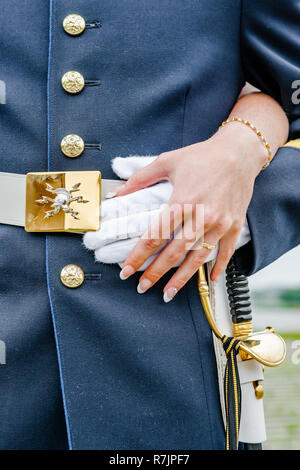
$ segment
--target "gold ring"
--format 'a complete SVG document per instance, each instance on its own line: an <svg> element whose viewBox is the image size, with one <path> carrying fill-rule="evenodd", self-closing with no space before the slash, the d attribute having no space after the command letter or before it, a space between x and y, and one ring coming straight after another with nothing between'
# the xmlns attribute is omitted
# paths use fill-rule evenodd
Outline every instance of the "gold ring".
<svg viewBox="0 0 300 470"><path fill-rule="evenodd" d="M207 242L201 242L200 245L204 248L209 249L207 250L212 250L216 249L216 245L205 243Z"/></svg>

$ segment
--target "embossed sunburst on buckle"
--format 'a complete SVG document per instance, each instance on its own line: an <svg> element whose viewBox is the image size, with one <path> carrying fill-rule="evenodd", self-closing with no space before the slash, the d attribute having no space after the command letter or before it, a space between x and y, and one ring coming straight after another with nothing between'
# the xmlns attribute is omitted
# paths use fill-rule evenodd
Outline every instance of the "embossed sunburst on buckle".
<svg viewBox="0 0 300 470"><path fill-rule="evenodd" d="M73 171L66 172L28 173L26 176L26 206L25 229L28 232L77 232L94 231L99 229L100 223L101 183L101 173L98 171L83 171L81 172Z"/></svg>

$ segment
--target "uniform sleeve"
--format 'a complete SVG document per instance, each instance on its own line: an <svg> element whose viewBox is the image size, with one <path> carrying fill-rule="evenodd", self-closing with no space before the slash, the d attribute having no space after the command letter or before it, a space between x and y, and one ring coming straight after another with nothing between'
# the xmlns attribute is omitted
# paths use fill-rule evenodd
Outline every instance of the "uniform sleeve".
<svg viewBox="0 0 300 470"><path fill-rule="evenodd" d="M300 84L300 0L243 0L243 5L241 21L241 38L243 63L245 79L264 92L276 99L287 113L290 123L290 139L300 139L300 91L296 92ZM256 180L254 192L247 215L251 236L251 241L235 253L235 260L238 267L244 274L249 275L263 268L300 243L300 149L291 141L291 145L280 148L268 168L260 173Z"/></svg>

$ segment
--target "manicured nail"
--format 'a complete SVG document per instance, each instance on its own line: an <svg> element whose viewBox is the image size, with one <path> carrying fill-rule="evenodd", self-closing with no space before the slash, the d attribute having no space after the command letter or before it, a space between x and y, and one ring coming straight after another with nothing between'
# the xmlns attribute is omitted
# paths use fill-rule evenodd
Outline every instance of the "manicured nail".
<svg viewBox="0 0 300 470"><path fill-rule="evenodd" d="M177 293L178 292L176 288L172 287L171 287L164 293L163 298L164 302L167 303L171 301Z"/></svg>
<svg viewBox="0 0 300 470"><path fill-rule="evenodd" d="M144 293L152 286L152 282L151 281L147 279L143 279L138 285L137 287L137 291L139 294L143 294Z"/></svg>
<svg viewBox="0 0 300 470"><path fill-rule="evenodd" d="M121 184L115 188L114 189L114 193L117 194L124 188L126 183L122 183L124 184Z"/></svg>
<svg viewBox="0 0 300 470"><path fill-rule="evenodd" d="M134 273L134 268L132 266L128 265L124 267L123 268L120 273L120 278L121 280L125 280L129 277Z"/></svg>
<svg viewBox="0 0 300 470"><path fill-rule="evenodd" d="M124 182L123 184L121 184L114 188L114 191L110 191L106 194L105 199L110 199L118 195L118 191L119 192L124 188L125 184Z"/></svg>
<svg viewBox="0 0 300 470"><path fill-rule="evenodd" d="M215 276L212 280L214 281L212 282L218 283L220 279L220 275Z"/></svg>
<svg viewBox="0 0 300 470"><path fill-rule="evenodd" d="M108 192L105 197L105 199L110 199L116 196L117 193L115 192Z"/></svg>

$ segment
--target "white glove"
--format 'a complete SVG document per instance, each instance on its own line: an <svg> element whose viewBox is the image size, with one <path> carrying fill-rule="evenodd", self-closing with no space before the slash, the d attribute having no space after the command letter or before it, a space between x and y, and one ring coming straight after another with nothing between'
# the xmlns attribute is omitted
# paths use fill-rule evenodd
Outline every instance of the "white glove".
<svg viewBox="0 0 300 470"><path fill-rule="evenodd" d="M102 201L101 210L101 226L99 231L95 232L87 232L83 238L83 242L86 248L95 251L95 260L105 263L118 263L122 265L131 251L151 224L158 216L168 202L172 193L173 186L168 181L163 181L152 186L129 194L124 196L112 198ZM122 179L129 179L134 172L146 166L154 161L158 157L154 156L132 156L125 158L118 157L112 160L112 170ZM246 221L240 235L236 249L247 243L250 239L250 234L247 222ZM157 255L165 246L169 241L168 239L157 252L149 258L139 270L145 270ZM207 261L215 259L218 251L218 245L217 248L209 253ZM181 260L178 265L183 261Z"/></svg>

